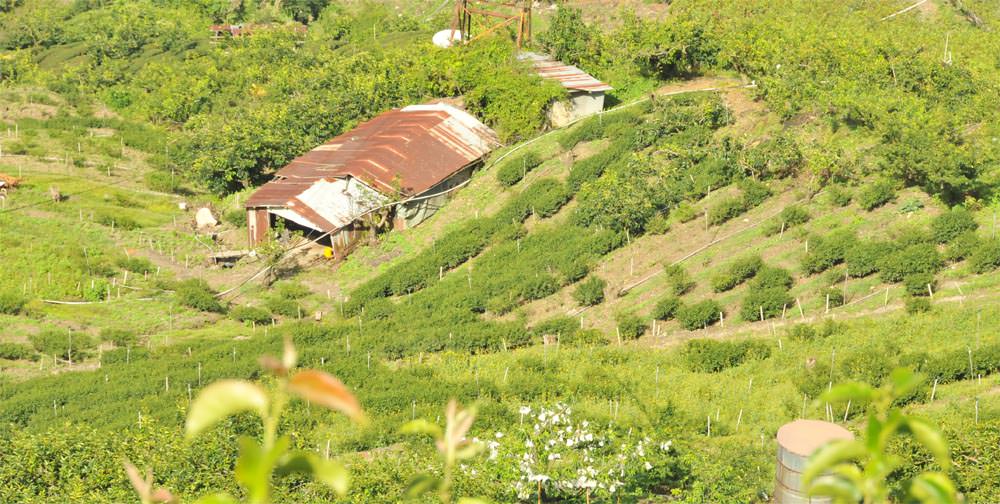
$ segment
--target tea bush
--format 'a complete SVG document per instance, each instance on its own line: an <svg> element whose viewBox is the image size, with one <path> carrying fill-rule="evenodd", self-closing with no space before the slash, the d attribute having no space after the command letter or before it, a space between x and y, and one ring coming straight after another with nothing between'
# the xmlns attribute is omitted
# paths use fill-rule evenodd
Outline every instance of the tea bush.
<svg viewBox="0 0 1000 504"><path fill-rule="evenodd" d="M726 197L720 202L711 207L708 213L709 225L718 225L726 222L746 212L748 209L742 197Z"/></svg>
<svg viewBox="0 0 1000 504"><path fill-rule="evenodd" d="M573 292L573 298L580 306L593 306L601 303L604 299L604 290L607 284L606 281L595 276L593 276L588 279L580 283Z"/></svg>
<svg viewBox="0 0 1000 504"><path fill-rule="evenodd" d="M932 273L927 273L919 272L909 274L904 277L903 281L907 294L911 296L930 296L929 288L934 290L937 285L935 277Z"/></svg>
<svg viewBox="0 0 1000 504"><path fill-rule="evenodd" d="M669 219L663 213L658 213L651 218L646 225L645 230L649 235L663 235L670 231L671 227Z"/></svg>
<svg viewBox="0 0 1000 504"><path fill-rule="evenodd" d="M676 311L675 317L685 329L691 330L702 329L719 321L722 313L722 308L720 304L713 300L705 300L693 304L680 306Z"/></svg>
<svg viewBox="0 0 1000 504"><path fill-rule="evenodd" d="M829 307L832 308L843 306L845 302L845 298L843 289L835 287L829 287L819 291L818 295L824 303L829 302Z"/></svg>
<svg viewBox="0 0 1000 504"><path fill-rule="evenodd" d="M714 292L722 292L730 290L756 275L759 270L763 267L763 263L760 257L755 255L739 259L726 266L723 271L712 277L711 284Z"/></svg>
<svg viewBox="0 0 1000 504"><path fill-rule="evenodd" d="M130 217L121 214L111 215L103 213L95 213L95 222L108 227L124 230L134 230L141 229L143 226L138 222Z"/></svg>
<svg viewBox="0 0 1000 504"><path fill-rule="evenodd" d="M683 351L689 367L692 371L714 373L740 365L750 360L763 359L770 357L771 349L769 345L761 341L753 340L732 341L728 340L694 339L687 342Z"/></svg>
<svg viewBox="0 0 1000 504"><path fill-rule="evenodd" d="M497 170L496 177L499 183L505 187L510 187L518 183L526 174L542 164L543 160L536 152L529 152L513 159L507 161Z"/></svg>
<svg viewBox="0 0 1000 504"><path fill-rule="evenodd" d="M889 180L882 179L870 183L859 191L857 199L860 206L868 212L892 202L896 197L896 187L895 183Z"/></svg>
<svg viewBox="0 0 1000 504"><path fill-rule="evenodd" d="M291 300L297 300L305 297L311 294L309 288L302 284L297 282L279 282L274 286L274 290L280 298Z"/></svg>
<svg viewBox="0 0 1000 504"><path fill-rule="evenodd" d="M43 354L57 356L61 359L73 359L80 360L88 355L88 351L94 347L94 341L85 333L73 332L55 329L46 329L29 336L29 340L36 351Z"/></svg>
<svg viewBox="0 0 1000 504"><path fill-rule="evenodd" d="M686 223L691 221L698 217L698 212L689 202L685 201L679 204L671 213L679 222Z"/></svg>
<svg viewBox="0 0 1000 504"><path fill-rule="evenodd" d="M965 232L955 237L948 245L944 253L944 257L947 261L954 262L960 261L970 257L975 250L979 247L981 240L975 232Z"/></svg>
<svg viewBox="0 0 1000 504"><path fill-rule="evenodd" d="M126 347L133 346L137 343L138 338L135 332L126 329L112 328L103 328L100 333L100 340L113 343L117 347Z"/></svg>
<svg viewBox="0 0 1000 504"><path fill-rule="evenodd" d="M177 300L180 304L194 309L207 312L224 313L227 309L216 297L209 285L204 280L198 279L190 279L178 283L175 292Z"/></svg>
<svg viewBox="0 0 1000 504"><path fill-rule="evenodd" d="M760 321L763 313L763 319L767 319L779 316L783 313L788 305L794 303L794 299L791 297L786 288L782 287L769 287L760 289L750 289L744 298L740 314L742 319L748 321Z"/></svg>
<svg viewBox="0 0 1000 504"><path fill-rule="evenodd" d="M837 207L844 207L850 204L853 198L851 191L842 185L834 185L826 187L827 194L827 198L830 204Z"/></svg>
<svg viewBox="0 0 1000 504"><path fill-rule="evenodd" d="M156 267L148 259L141 257L127 257L125 258L121 258L117 263L121 268L130 272L138 274L144 274L156 271Z"/></svg>
<svg viewBox="0 0 1000 504"><path fill-rule="evenodd" d="M234 320L245 323L267 324L271 322L271 314L265 308L243 305L232 308L229 312L229 316Z"/></svg>
<svg viewBox="0 0 1000 504"><path fill-rule="evenodd" d="M939 215L934 218L931 223L931 232L935 240L939 243L948 243L964 233L973 232L978 228L978 225L970 212L961 207L956 207Z"/></svg>
<svg viewBox="0 0 1000 504"><path fill-rule="evenodd" d="M22 344L6 342L0 342L0 359L13 360L34 360L36 357L36 353L30 346Z"/></svg>
<svg viewBox="0 0 1000 504"><path fill-rule="evenodd" d="M690 291L695 286L695 282L691 278L689 272L680 265L672 265L666 264L664 267L664 272L667 278L668 283L672 292L676 296L680 296Z"/></svg>
<svg viewBox="0 0 1000 504"><path fill-rule="evenodd" d="M909 296L905 298L905 309L907 314L915 314L929 312L931 309L931 303L929 297L919 297Z"/></svg>
<svg viewBox="0 0 1000 504"><path fill-rule="evenodd" d="M268 311L273 314L289 318L299 318L304 312L298 300L277 296L265 299L265 306Z"/></svg>
<svg viewBox="0 0 1000 504"><path fill-rule="evenodd" d="M884 257L879 267L881 279L888 283L894 283L902 281L906 275L917 273L935 274L943 267L943 262L935 246L931 244L915 244L893 252Z"/></svg>
<svg viewBox="0 0 1000 504"><path fill-rule="evenodd" d="M808 252L802 260L803 271L808 274L820 273L844 261L847 250L852 247L856 239L853 232L846 230L836 230L825 236L812 236L808 238Z"/></svg>
<svg viewBox="0 0 1000 504"><path fill-rule="evenodd" d="M803 323L795 324L785 331L786 335L793 340L804 341L811 341L817 336L817 332L811 325Z"/></svg>
<svg viewBox="0 0 1000 504"><path fill-rule="evenodd" d="M853 242L846 249L844 253L844 262L851 277L858 278L870 275L879 271L880 264L884 261L887 256L897 250L897 246L894 243L869 240L858 240Z"/></svg>
<svg viewBox="0 0 1000 504"><path fill-rule="evenodd" d="M628 340L637 339L645 333L648 328L648 324L637 315L631 312L621 312L615 315L615 320L617 329L623 340Z"/></svg>
<svg viewBox="0 0 1000 504"><path fill-rule="evenodd" d="M772 288L790 289L793 284L794 280L790 272L785 269L771 266L763 265L748 283L748 287L753 290Z"/></svg>
<svg viewBox="0 0 1000 504"><path fill-rule="evenodd" d="M670 296L660 299L655 305L651 314L652 318L663 321L673 319L681 305L680 300L676 297Z"/></svg>
<svg viewBox="0 0 1000 504"><path fill-rule="evenodd" d="M993 239L983 240L972 252L968 259L971 270L976 273L981 274L993 271L1000 267L1000 239Z"/></svg>
<svg viewBox="0 0 1000 504"><path fill-rule="evenodd" d="M0 291L0 314L15 315L21 313L27 303L27 300L17 293L11 292Z"/></svg>
<svg viewBox="0 0 1000 504"><path fill-rule="evenodd" d="M224 221L237 228L245 228L247 225L247 211L242 209L234 209L224 213L222 217Z"/></svg>

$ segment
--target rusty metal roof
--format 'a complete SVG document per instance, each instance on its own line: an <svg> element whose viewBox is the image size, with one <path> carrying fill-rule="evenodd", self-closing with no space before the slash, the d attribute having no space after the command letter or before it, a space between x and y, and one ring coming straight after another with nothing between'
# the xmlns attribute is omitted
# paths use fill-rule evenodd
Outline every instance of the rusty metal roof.
<svg viewBox="0 0 1000 504"><path fill-rule="evenodd" d="M547 55L530 52L522 52L517 58L530 62L533 66L535 71L540 77L558 81L564 88L589 92L599 92L613 90L611 86L599 80L575 66L566 64Z"/></svg>
<svg viewBox="0 0 1000 504"><path fill-rule="evenodd" d="M354 177L383 194L409 196L420 194L489 153L499 142L495 132L464 111L442 102L390 110L323 144L295 159L276 173L274 179L264 185L247 200L246 207L287 207L290 202L317 182Z"/></svg>

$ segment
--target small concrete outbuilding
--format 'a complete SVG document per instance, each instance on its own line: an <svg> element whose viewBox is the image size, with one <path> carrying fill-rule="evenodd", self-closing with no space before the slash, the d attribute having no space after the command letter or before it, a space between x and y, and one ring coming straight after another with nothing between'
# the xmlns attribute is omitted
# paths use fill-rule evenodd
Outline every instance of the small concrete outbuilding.
<svg viewBox="0 0 1000 504"><path fill-rule="evenodd" d="M390 110L319 146L293 160L275 174L274 179L261 187L246 202L250 245L254 246L267 239L270 226L280 217L288 226L304 230L311 234L328 234L335 257L344 256L364 237L381 227L405 228L415 226L433 214L449 196L452 189L468 180L473 170L499 142L495 132L461 109L444 103L433 103Z"/></svg>
<svg viewBox="0 0 1000 504"><path fill-rule="evenodd" d="M851 440L855 438L851 432L838 425L824 421L800 419L783 425L778 431L776 437L778 446L776 482L773 503L778 504L831 504L832 500L825 497L809 497L801 480L810 456L818 449L829 442L839 440Z"/></svg>
<svg viewBox="0 0 1000 504"><path fill-rule="evenodd" d="M560 127L578 119L601 112L604 107L605 92L612 90L611 86L599 80L575 66L569 65L545 55L532 52L523 52L517 57L531 64L534 70L540 77L557 81L567 90L569 97L567 101L560 101L553 104L548 114L549 121L553 127Z"/></svg>

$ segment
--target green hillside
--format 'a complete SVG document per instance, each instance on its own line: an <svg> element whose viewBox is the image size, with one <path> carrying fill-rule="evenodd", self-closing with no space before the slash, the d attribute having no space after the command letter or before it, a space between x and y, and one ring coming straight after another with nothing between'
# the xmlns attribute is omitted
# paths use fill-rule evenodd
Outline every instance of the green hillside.
<svg viewBox="0 0 1000 504"><path fill-rule="evenodd" d="M1000 242L996 235L999 178L1000 12L986 0L809 3L804 1L543 2L535 7L533 48L578 66L612 85L605 112L563 129L545 126L545 110L566 91L534 75L517 58L507 30L446 51L430 45L430 35L451 24L451 2L106 2L27 0L1 3L0 174L19 179L0 206L0 437L0 502L122 502L140 500L122 462L129 461L184 503L218 491L235 497L197 502L491 502L768 502L774 493L776 429L797 418L827 419L863 437L891 404L849 402L833 393L839 383L860 382L894 391L897 367L919 372L921 384L893 398L891 418L924 418L931 433L892 440L882 451L899 455L898 467L877 479L883 502L991 502L1000 500L998 472L1000 338ZM453 98L498 133L504 143L435 216L416 228L385 232L336 263L292 232L224 268L211 255L248 247L243 201L289 159L385 110L437 98ZM959 496L921 497L919 472L940 470ZM204 401L239 410L190 439L192 419L205 414ZM215 23L256 24L252 37L212 39L208 27ZM286 340L296 347L298 368L320 370L342 381L315 382L292 370ZM222 222L211 234L195 230L193 210L208 206ZM446 409L452 399L476 412L466 440L454 433L462 413ZM234 378L260 383L214 396L211 384ZM448 435L436 443L425 435L448 423ZM948 449L935 452L934 433L940 431Z"/></svg>

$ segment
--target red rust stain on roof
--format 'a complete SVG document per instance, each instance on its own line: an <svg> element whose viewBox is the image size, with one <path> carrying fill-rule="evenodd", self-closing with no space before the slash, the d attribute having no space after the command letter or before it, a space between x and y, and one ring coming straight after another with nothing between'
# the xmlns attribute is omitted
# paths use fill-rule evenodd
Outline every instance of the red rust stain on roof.
<svg viewBox="0 0 1000 504"><path fill-rule="evenodd" d="M409 196L422 193L468 165L482 158L499 143L495 133L465 112L445 104L433 104L390 110L336 137L293 160L277 172L274 179L263 186L248 199L246 207L286 206L290 200L319 180L349 177L355 177L382 193Z"/></svg>

